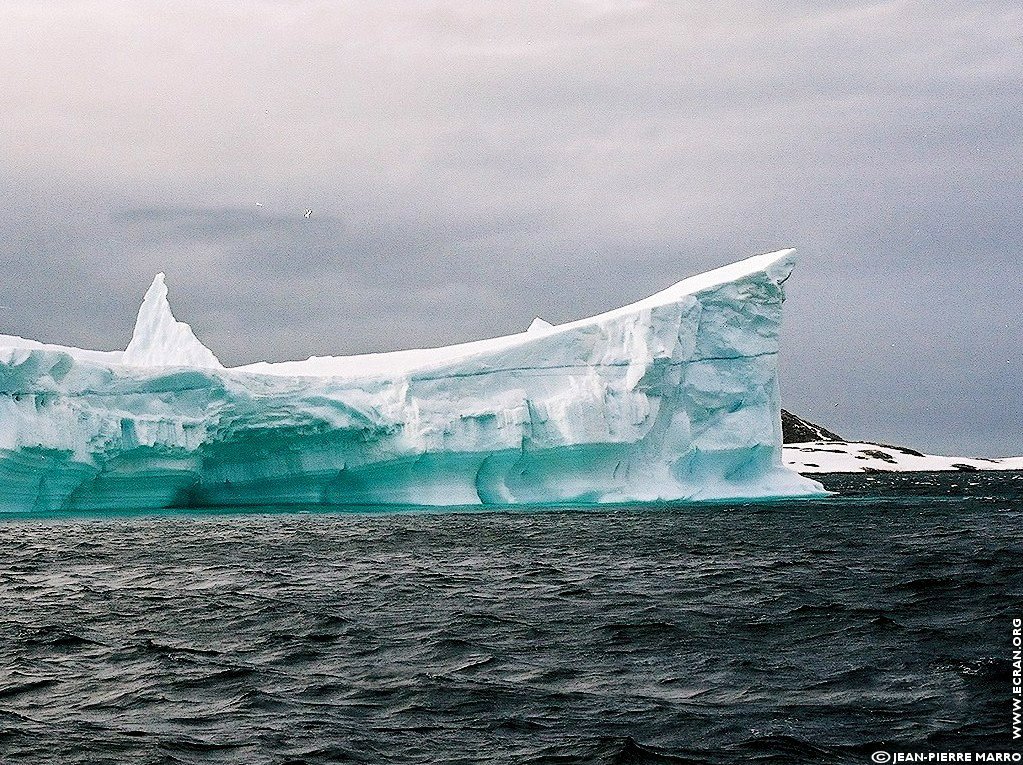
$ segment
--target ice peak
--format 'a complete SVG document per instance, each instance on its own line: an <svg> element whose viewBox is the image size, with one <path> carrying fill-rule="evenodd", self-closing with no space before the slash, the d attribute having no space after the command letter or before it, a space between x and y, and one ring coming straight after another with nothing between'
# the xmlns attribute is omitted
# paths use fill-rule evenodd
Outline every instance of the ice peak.
<svg viewBox="0 0 1023 765"><path fill-rule="evenodd" d="M545 331L553 328L552 324L539 317L535 317L527 329L527 333L532 333Z"/></svg>
<svg viewBox="0 0 1023 765"><path fill-rule="evenodd" d="M132 337L123 355L122 362L127 365L155 367L184 366L211 368L223 368L214 354L197 339L188 324L175 320L167 298L168 290L165 281L165 274L161 272L156 275L146 294L139 310Z"/></svg>

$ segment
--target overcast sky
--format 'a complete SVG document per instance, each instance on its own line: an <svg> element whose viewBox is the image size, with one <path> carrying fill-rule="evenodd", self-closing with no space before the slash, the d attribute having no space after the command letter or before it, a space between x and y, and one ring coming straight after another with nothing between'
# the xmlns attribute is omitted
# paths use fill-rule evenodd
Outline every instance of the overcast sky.
<svg viewBox="0 0 1023 765"><path fill-rule="evenodd" d="M849 3L521 2L10 2L0 12L0 332L84 347L124 348L142 295L157 270L167 271L173 309L226 364L442 344L519 331L538 315L556 323L617 307L695 273L755 253L793 246L801 252L786 306L782 367L783 405L844 435L986 456L1023 452L1023 320L1023 14L1018 3Z"/></svg>

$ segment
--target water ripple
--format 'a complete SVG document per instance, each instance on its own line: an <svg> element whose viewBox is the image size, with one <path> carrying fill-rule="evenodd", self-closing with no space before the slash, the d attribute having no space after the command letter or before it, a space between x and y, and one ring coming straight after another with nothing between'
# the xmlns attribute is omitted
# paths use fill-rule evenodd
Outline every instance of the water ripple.
<svg viewBox="0 0 1023 765"><path fill-rule="evenodd" d="M0 762L121 763L706 763L863 763L875 749L922 751L1004 749L1007 738L1008 619L1023 606L1023 481L1019 474L977 474L974 497L947 491L948 476L930 475L835 477L843 497L807 502L523 513L284 513L149 515L7 519L0 542Z"/></svg>

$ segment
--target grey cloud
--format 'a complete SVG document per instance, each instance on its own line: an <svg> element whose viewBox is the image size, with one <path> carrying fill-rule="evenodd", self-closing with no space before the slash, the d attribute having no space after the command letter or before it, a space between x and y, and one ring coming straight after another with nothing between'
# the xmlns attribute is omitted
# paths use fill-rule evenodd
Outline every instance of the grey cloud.
<svg viewBox="0 0 1023 765"><path fill-rule="evenodd" d="M627 303L697 271L758 251L797 246L803 259L790 288L783 365L786 403L836 430L939 450L1023 452L1018 353L1023 142L1020 137L1023 14L1014 3L869 3L701 4L642 2L242 3L124 4L86 2L61 4L9 3L0 8L0 103L7 118L0 125L0 252L6 276L0 330L84 346L123 347L142 293L156 270L167 270L174 308L228 362L438 344L519 330L536 315L560 322Z"/></svg>

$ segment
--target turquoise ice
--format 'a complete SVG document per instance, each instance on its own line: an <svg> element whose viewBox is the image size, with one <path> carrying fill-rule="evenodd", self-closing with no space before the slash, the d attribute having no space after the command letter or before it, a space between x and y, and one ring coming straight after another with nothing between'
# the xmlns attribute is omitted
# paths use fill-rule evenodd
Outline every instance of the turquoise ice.
<svg viewBox="0 0 1023 765"><path fill-rule="evenodd" d="M439 348L224 368L187 325L173 319L162 273L147 292L130 345L124 352L86 351L0 335L0 510L41 512L138 508L308 504L493 505L688 501L818 495L823 487L782 467L777 359L784 284L794 266L794 251L784 250L747 259L683 281L642 301L587 319L555 326L537 319L521 334Z"/></svg>

